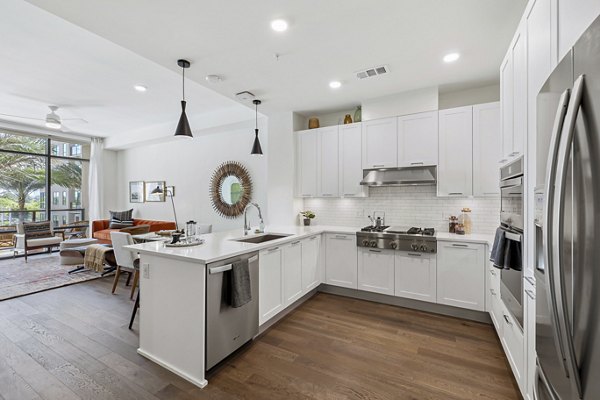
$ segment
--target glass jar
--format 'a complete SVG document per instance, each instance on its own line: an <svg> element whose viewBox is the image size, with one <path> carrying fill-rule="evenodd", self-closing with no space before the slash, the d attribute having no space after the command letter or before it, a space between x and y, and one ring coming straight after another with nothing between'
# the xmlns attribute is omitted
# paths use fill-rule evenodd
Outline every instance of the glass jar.
<svg viewBox="0 0 600 400"><path fill-rule="evenodd" d="M463 224L465 234L471 234L472 232L472 221L470 216L471 210L470 208L466 207L461 210L461 214L458 222L462 224Z"/></svg>
<svg viewBox="0 0 600 400"><path fill-rule="evenodd" d="M465 233L465 228L463 224L459 222L456 226L455 233L459 235L464 235Z"/></svg>
<svg viewBox="0 0 600 400"><path fill-rule="evenodd" d="M449 221L449 233L455 233L457 224L458 224L458 218L455 216L450 216Z"/></svg>

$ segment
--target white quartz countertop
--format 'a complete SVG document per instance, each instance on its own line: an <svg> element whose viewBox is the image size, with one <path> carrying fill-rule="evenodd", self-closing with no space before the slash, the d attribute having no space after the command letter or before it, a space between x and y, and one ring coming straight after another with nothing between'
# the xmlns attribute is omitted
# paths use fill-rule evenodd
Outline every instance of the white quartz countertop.
<svg viewBox="0 0 600 400"><path fill-rule="evenodd" d="M246 238L259 235L250 234L244 237L243 229L206 234L199 236L204 240L203 244L197 246L180 248L166 247L164 242L149 242L124 247L142 254L158 255L167 258L177 259L202 264L210 263L251 252L274 247L293 241L314 235L324 233L355 234L360 228L354 227L332 226L316 226L293 226L271 227L266 228L266 234L285 234L289 236L258 244L240 242L231 239Z"/></svg>
<svg viewBox="0 0 600 400"><path fill-rule="evenodd" d="M493 243L494 239L494 235L482 234L470 234L460 235L452 233L446 232L437 232L436 237L438 241L453 241L462 242L479 243L486 244L491 247Z"/></svg>

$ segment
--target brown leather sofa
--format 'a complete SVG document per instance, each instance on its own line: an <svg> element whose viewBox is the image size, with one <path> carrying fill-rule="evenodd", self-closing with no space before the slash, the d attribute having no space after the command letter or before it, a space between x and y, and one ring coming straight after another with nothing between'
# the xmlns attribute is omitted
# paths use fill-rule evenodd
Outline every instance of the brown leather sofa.
<svg viewBox="0 0 600 400"><path fill-rule="evenodd" d="M141 231L154 232L162 230L172 230L176 229L175 222L138 219L133 219L134 223L132 227L117 229L109 229L110 220L106 219L107 220L96 220L92 222L92 237L98 239L100 243L107 244L111 244L110 232L128 232L134 234L145 233ZM148 230L144 229L143 225L150 226Z"/></svg>

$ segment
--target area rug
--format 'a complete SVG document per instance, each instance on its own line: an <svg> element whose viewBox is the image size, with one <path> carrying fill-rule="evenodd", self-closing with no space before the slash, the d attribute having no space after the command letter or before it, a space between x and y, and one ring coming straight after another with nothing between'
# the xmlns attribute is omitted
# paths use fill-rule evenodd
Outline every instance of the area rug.
<svg viewBox="0 0 600 400"><path fill-rule="evenodd" d="M60 265L59 254L44 254L29 257L27 264L23 258L10 259L0 259L0 301L46 290L95 279L100 278L102 274L92 271L86 270L69 275L68 271L76 267L72 265Z"/></svg>

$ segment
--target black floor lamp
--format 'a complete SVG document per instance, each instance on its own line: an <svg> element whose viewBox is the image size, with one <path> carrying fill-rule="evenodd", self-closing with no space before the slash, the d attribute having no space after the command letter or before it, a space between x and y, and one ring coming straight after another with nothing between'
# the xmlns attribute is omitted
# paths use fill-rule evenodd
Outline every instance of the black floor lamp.
<svg viewBox="0 0 600 400"><path fill-rule="evenodd" d="M166 195L169 196L170 194L171 199L174 217L176 225L176 230L179 231L178 224L176 213L173 196L173 192L171 190L167 188L166 191ZM151 191L151 194L163 194L164 192L161 186L157 184L157 187Z"/></svg>

